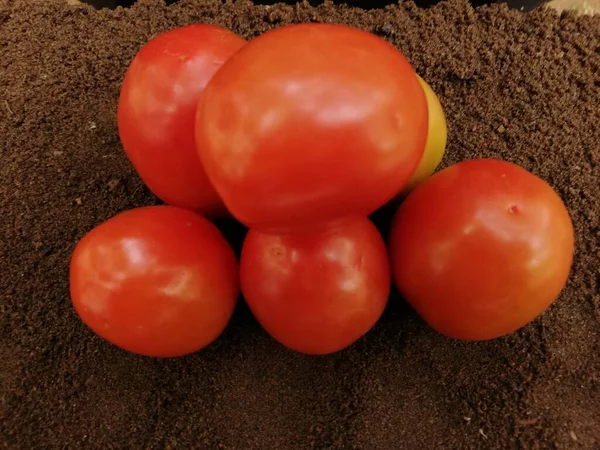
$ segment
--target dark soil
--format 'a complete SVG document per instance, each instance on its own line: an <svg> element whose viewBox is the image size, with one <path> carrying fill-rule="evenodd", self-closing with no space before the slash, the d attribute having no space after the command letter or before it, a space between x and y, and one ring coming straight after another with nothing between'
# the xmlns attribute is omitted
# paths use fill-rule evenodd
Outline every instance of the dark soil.
<svg viewBox="0 0 600 450"><path fill-rule="evenodd" d="M358 449L600 449L600 143L600 19L541 11L524 14L496 5L475 10L464 0L451 1L423 11L408 3L382 10L365 11L328 5L256 7L248 3L226 4L210 0L185 0L169 8L159 1L142 1L130 10L96 11L89 7L68 7L60 0L0 0L0 263L0 446L9 449L241 449L245 450ZM99 339L75 317L68 294L68 263L73 246L90 228L121 211L156 201L142 185L122 152L116 127L116 107L122 75L139 47L158 32L193 22L217 23L250 38L279 25L303 21L345 22L378 34L398 46L439 94L448 116L450 139L444 165L475 156L497 157L518 163L552 183L571 211L577 235L576 255L570 281L556 304L534 323L507 337L479 344L450 341L431 330L395 296L378 326L354 346L329 357L309 357L294 353L275 343L255 322L242 303L225 334L207 350L180 359L158 360L131 355Z"/></svg>

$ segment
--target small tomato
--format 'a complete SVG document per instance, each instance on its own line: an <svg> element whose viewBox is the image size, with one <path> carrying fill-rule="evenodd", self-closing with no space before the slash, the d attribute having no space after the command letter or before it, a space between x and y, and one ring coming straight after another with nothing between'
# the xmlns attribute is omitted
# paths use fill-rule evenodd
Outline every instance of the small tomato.
<svg viewBox="0 0 600 450"><path fill-rule="evenodd" d="M387 302L391 284L391 278L385 243L375 226L368 219L360 219L341 227L315 234L280 235L266 234L250 229L243 246L240 267L241 288L247 303L259 322L274 339L293 350L309 354L323 354L335 352L349 346L370 330L382 314Z"/></svg>
<svg viewBox="0 0 600 450"><path fill-rule="evenodd" d="M221 233L211 222L192 212L170 206L154 206L135 209L119 214L96 227L83 237L73 252L70 268L70 290L73 304L82 321L100 336L123 349L147 356L168 357L184 355L199 350L214 341L225 328L233 312L238 294L238 270L235 254Z"/></svg>
<svg viewBox="0 0 600 450"><path fill-rule="evenodd" d="M515 164L492 159L479 159L458 163L439 172L416 188L399 208L391 227L389 250L395 283L406 300L432 328L449 337L467 340L486 340L509 334L532 321L553 303L566 283L572 263L574 248L574 231L567 209L556 192L543 180Z"/></svg>
<svg viewBox="0 0 600 450"><path fill-rule="evenodd" d="M245 44L245 40L225 29L215 26L202 24L177 28L159 35L143 46L131 63L125 75L121 89L118 107L118 124L121 141L128 158L143 181L154 194L168 204L194 210L206 216L227 216L227 211L208 179L196 150L194 131L194 119L198 100L209 80L228 58Z"/></svg>
<svg viewBox="0 0 600 450"><path fill-rule="evenodd" d="M406 185L402 192L403 196L407 194L417 186L431 176L439 165L444 155L447 142L447 126L444 111L439 99L431 87L421 77L417 75L419 81L425 93L428 109L428 127L426 144L424 153L417 168Z"/></svg>

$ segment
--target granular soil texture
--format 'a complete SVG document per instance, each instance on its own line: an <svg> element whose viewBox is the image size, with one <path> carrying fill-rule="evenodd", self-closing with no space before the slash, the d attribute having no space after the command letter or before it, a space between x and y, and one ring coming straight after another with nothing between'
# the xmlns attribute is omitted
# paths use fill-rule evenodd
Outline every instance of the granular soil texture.
<svg viewBox="0 0 600 450"><path fill-rule="evenodd" d="M159 1L141 1L133 9L112 11L68 6L61 0L0 0L0 124L1 234L0 446L9 449L324 449L600 449L600 276L598 271L600 232L600 19L539 10L525 14L497 5L474 10L466 1L454 0L422 11L410 3L369 11L332 6L255 6L244 2L222 4L212 0L185 0L169 8ZM298 355L277 344L258 326L242 302L225 334L206 350L188 357L160 360L128 354L96 337L75 315L68 296L68 263L75 243L94 226L123 210L157 202L135 175L120 146L116 122L116 108L121 79L135 52L151 37L173 27L198 22L221 24L249 39L276 26L305 21L344 22L378 34L400 48L440 96L448 117L450 141L443 165L473 157L496 157L518 163L549 181L567 203L577 233L575 258L571 278L556 304L534 323L505 338L479 343L456 342L434 333L396 296L373 331L350 348L328 357ZM238 244L244 234L232 235Z"/></svg>

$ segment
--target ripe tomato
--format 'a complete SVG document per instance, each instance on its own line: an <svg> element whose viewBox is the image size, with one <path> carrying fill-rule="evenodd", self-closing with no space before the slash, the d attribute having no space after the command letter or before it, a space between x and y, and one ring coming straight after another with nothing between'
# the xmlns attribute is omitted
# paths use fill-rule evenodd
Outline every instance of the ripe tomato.
<svg viewBox="0 0 600 450"><path fill-rule="evenodd" d="M403 190L403 195L407 194L432 175L440 163L444 155L447 142L447 126L444 111L439 99L431 87L421 77L417 75L419 81L424 90L427 101L428 111L428 128L426 144L424 153L418 166Z"/></svg>
<svg viewBox="0 0 600 450"><path fill-rule="evenodd" d="M265 231L280 232L303 230L347 218L365 217L398 194L416 168L424 150L427 130L427 106L424 92L409 62L393 46L376 36L347 26L324 24L302 24L282 27L259 36L234 55L210 81L199 104L196 123L197 143L207 174L231 213L245 225Z"/></svg>
<svg viewBox="0 0 600 450"><path fill-rule="evenodd" d="M215 72L231 55L246 43L244 39L222 28L210 25L191 25L166 32L149 41L134 58L126 73L121 90L118 108L118 122L120 137L127 156L143 181L154 194L167 203L195 210L200 213L211 216L223 216L226 211L219 197L207 178L196 150L194 132L194 118L198 100L206 85Z"/></svg>
<svg viewBox="0 0 600 450"><path fill-rule="evenodd" d="M240 275L241 287L247 303L258 321L274 339L293 350L309 354L325 354L340 350L350 345L366 333L377 321L385 308L391 287L391 278L385 244L375 226L367 219L359 219L349 224L322 233L312 234L282 235L265 234L255 230L250 230L244 243L240 264Z"/></svg>
<svg viewBox="0 0 600 450"><path fill-rule="evenodd" d="M490 159L480 159L458 163L434 175L414 190L400 207L392 225L390 239L390 255L395 283L406 299L432 328L449 337L467 340L485 340L511 333L530 322L548 308L557 297L565 284L571 267L574 249L574 231L567 209L555 191L544 180L511 163Z"/></svg>
<svg viewBox="0 0 600 450"><path fill-rule="evenodd" d="M78 243L72 256L70 271L70 286L72 302L83 322L99 335L114 344L129 351L148 356L169 357L192 353L212 343L225 328L234 310L239 290L236 258L232 249L216 227L211 222L192 212L170 206L154 206L131 210L117 215L93 229Z"/></svg>

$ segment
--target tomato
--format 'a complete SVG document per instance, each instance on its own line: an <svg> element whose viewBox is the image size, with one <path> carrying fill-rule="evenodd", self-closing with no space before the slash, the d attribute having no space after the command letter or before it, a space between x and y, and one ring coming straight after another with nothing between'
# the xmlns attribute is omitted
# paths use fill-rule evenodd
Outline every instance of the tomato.
<svg viewBox="0 0 600 450"><path fill-rule="evenodd" d="M218 229L206 219L190 211L170 206L154 206L130 210L113 217L90 231L77 245L72 256L70 270L70 286L72 302L80 318L101 337L126 350L147 356L170 357L192 353L210 344L222 333L233 313L239 290L237 261L233 251Z"/></svg>
<svg viewBox="0 0 600 450"><path fill-rule="evenodd" d="M424 151L427 129L427 105L424 92L411 65L397 49L378 37L348 26L312 23L281 27L255 38L225 63L208 84L198 106L196 129L199 152L210 180L232 214L248 227L273 232L327 228L329 223L366 216L396 196L415 170Z"/></svg>
<svg viewBox="0 0 600 450"><path fill-rule="evenodd" d="M198 100L207 83L213 75L229 57L246 43L244 39L222 28L210 25L190 25L163 33L148 42L133 59L125 75L121 89L118 108L118 124L121 141L127 156L143 181L154 194L166 203L191 209L208 216L227 216L226 210L207 177L196 150L194 132L194 118Z"/></svg>
<svg viewBox="0 0 600 450"><path fill-rule="evenodd" d="M403 190L403 195L407 194L432 175L440 163L444 155L447 142L447 126L443 108L437 96L430 86L421 77L417 75L426 96L428 108L428 127L426 144L424 153L417 168Z"/></svg>
<svg viewBox="0 0 600 450"><path fill-rule="evenodd" d="M392 224L390 238L390 256L395 283L407 301L433 329L449 337L466 340L486 340L512 333L535 319L555 301L568 279L574 251L574 231L567 209L556 192L545 181L512 163L490 159L478 159L455 164L434 175L414 190L400 207Z"/></svg>
<svg viewBox="0 0 600 450"><path fill-rule="evenodd" d="M367 219L359 219L342 227L314 234L274 235L250 229L243 246L240 267L241 288L247 303L258 321L275 340L296 351L309 354L326 354L340 350L350 345L368 332L377 321L385 308L391 287L391 278L385 243L374 225Z"/></svg>

